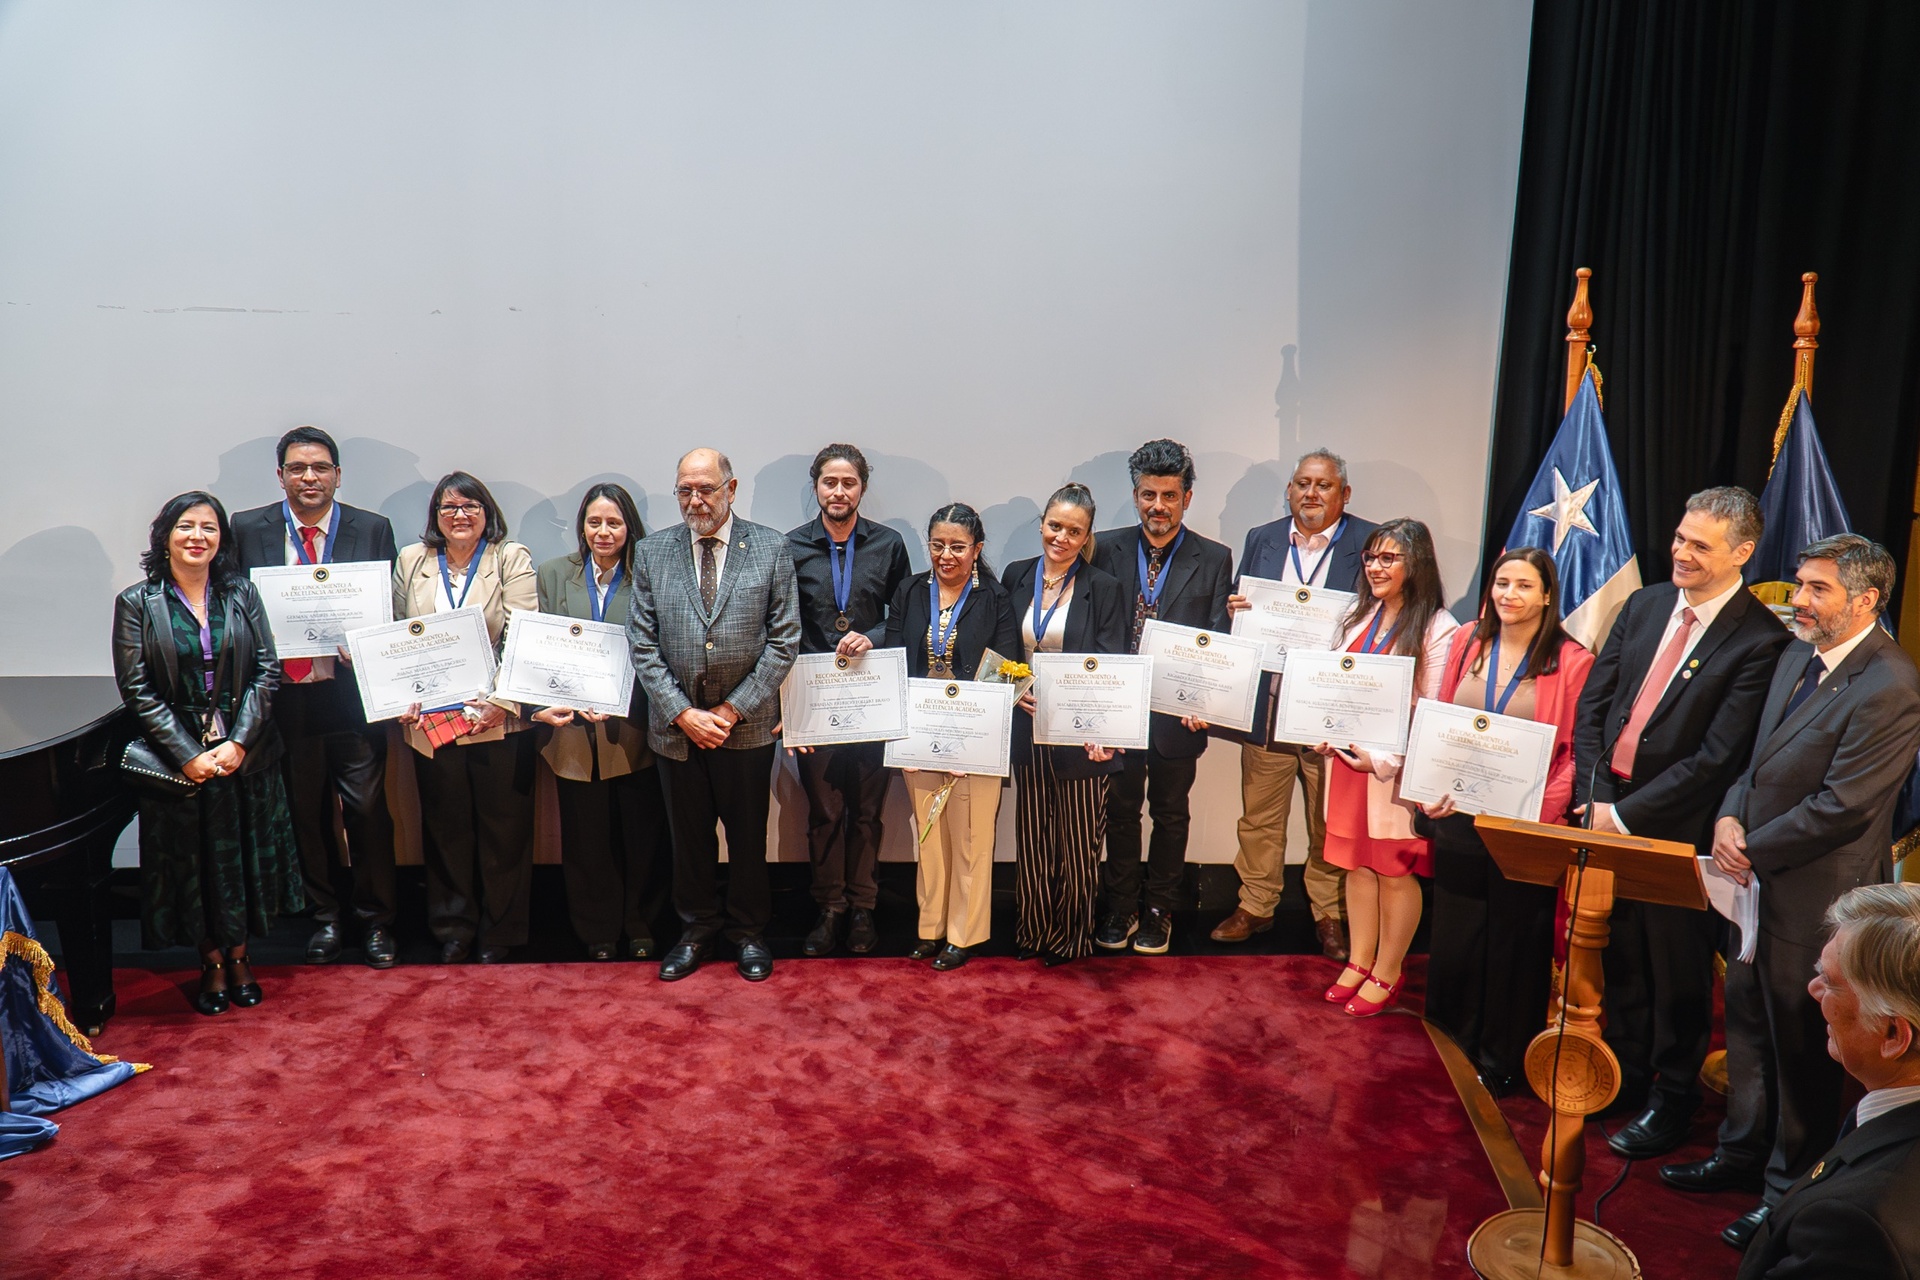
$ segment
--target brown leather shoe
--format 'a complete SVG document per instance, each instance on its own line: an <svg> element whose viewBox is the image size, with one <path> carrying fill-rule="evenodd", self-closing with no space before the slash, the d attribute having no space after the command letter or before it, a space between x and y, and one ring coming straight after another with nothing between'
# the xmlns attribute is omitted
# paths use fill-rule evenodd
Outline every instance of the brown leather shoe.
<svg viewBox="0 0 1920 1280"><path fill-rule="evenodd" d="M1324 955L1331 959L1344 962L1349 959L1349 951L1343 925L1337 918L1328 917L1315 920L1315 930Z"/></svg>
<svg viewBox="0 0 1920 1280"><path fill-rule="evenodd" d="M1265 932L1273 927L1274 920L1271 915L1263 917L1252 915L1243 908L1238 908L1210 932L1210 937L1216 942L1243 942L1254 934Z"/></svg>

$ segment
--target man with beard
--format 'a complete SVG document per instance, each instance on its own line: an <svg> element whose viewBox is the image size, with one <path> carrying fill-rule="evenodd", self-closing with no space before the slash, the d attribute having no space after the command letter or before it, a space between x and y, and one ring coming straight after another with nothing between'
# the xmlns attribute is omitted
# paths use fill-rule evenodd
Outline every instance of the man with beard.
<svg viewBox="0 0 1920 1280"><path fill-rule="evenodd" d="M773 961L763 935L771 914L766 837L779 689L796 656L801 631L793 559L782 534L733 515L737 481L727 457L704 447L680 459L674 492L685 522L647 536L635 549L632 607L628 627L635 672L648 697L650 742L661 770L674 846L675 906L685 925L680 939L662 961L659 977L669 982L691 975L722 932L738 947L738 971L751 982L770 977ZM726 826L729 860L724 906L716 888L719 852L716 822Z"/></svg>
<svg viewBox="0 0 1920 1280"><path fill-rule="evenodd" d="M903 539L894 530L859 516L871 469L862 452L854 445L836 443L819 450L810 469L819 515L787 533L800 599L800 653L834 653L854 659L885 639L887 609L899 585L912 572ZM821 915L802 946L806 956L828 956L844 937L850 951L865 954L878 942L873 916L877 893L876 873L888 776L884 767L884 742L866 742L797 748L799 776L808 798L808 839L814 896Z"/></svg>

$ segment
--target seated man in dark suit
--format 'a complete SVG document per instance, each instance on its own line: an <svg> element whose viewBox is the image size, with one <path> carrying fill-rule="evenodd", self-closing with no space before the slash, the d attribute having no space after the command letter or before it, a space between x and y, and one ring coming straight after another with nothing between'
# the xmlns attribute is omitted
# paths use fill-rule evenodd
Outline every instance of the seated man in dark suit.
<svg viewBox="0 0 1920 1280"><path fill-rule="evenodd" d="M1826 910L1825 923L1832 930L1809 988L1826 1022L1827 1052L1868 1089L1836 1145L1786 1193L1759 1228L1744 1257L1738 1280L1819 1277L1823 1280L1887 1280L1920 1276L1920 884L1885 884L1852 889Z"/></svg>

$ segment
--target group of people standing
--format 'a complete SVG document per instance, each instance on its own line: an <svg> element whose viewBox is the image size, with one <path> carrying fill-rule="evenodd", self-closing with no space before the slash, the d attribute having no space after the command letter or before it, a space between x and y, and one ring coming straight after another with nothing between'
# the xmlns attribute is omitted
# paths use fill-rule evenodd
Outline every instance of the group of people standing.
<svg viewBox="0 0 1920 1280"><path fill-rule="evenodd" d="M479 607L497 647L516 610L625 624L637 680L624 718L488 699L400 718L420 784L430 927L445 961L499 962L527 938L535 754L558 778L563 863L573 926L592 959L660 957L659 978L686 978L726 940L749 981L771 974L766 837L782 683L797 654L904 648L911 676L973 680L986 653L1136 653L1147 619L1223 631L1243 608L1230 549L1186 526L1197 476L1185 446L1155 439L1131 454L1133 520L1097 533L1094 496L1078 483L1054 491L1040 515L1041 555L992 569L978 511L952 502L927 517L928 571L914 573L901 535L861 514L871 475L858 447L830 444L811 463L818 515L785 534L737 515L732 464L711 448L681 458L673 491L684 522L649 535L621 485L590 487L575 518L576 550L537 567L479 478L453 471L435 485L418 542L399 549L386 518L337 502L341 457L326 432L301 426L278 443L281 502L229 517L210 493L180 494L153 521L143 581L116 605L115 673L146 740L193 794L142 793L145 944L199 947L203 1013L260 1001L245 949L274 913L314 909L309 960L333 961L356 933L370 966L394 963L395 880L383 726L367 726L343 657L276 661L250 567L390 559L396 618ZM1765 1188L1770 1204L1834 1136L1840 1086L1805 979L1821 946L1823 913L1849 887L1888 880L1892 802L1920 743L1920 675L1877 624L1895 574L1884 548L1848 534L1803 551L1792 634L1742 586L1742 568L1762 533L1758 502L1741 488L1712 488L1690 498L1673 540L1673 578L1630 597L1597 656L1565 633L1553 556L1513 547L1492 565L1473 621L1450 615L1429 529L1414 518L1372 523L1352 513L1345 462L1318 449L1299 459L1287 487L1289 515L1249 532L1240 573L1355 593L1338 646L1413 658L1416 695L1552 724L1556 739L1541 820L1681 840L1764 885L1757 955L1729 962L1725 1004L1734 1096L1715 1157L1662 1171L1682 1189ZM1306 795L1306 888L1321 950L1344 964L1326 999L1363 1018L1396 1001L1430 878L1434 908L1426 1013L1457 1038L1497 1092L1517 1086L1527 1044L1546 1022L1556 891L1505 880L1464 814L1399 796L1400 758L1333 742L1304 747L1272 738L1281 675L1266 676L1247 734L1155 712L1146 751L1034 744L1029 693L1014 717L1018 954L1059 965L1100 949L1167 952L1179 903L1197 761L1216 736L1234 740L1240 756L1239 905L1210 935L1236 943L1274 926L1296 782ZM1657 1156L1685 1139L1711 1028L1714 950L1732 953L1709 914L1620 901L1606 958L1608 1038L1624 1067L1622 1155ZM793 748L804 792L817 921L802 947L809 957L875 948L876 869L888 776L880 743ZM1000 778L906 772L918 842L918 960L953 970L987 939ZM351 892L335 885L334 798L351 848ZM670 898L679 934L656 935Z"/></svg>

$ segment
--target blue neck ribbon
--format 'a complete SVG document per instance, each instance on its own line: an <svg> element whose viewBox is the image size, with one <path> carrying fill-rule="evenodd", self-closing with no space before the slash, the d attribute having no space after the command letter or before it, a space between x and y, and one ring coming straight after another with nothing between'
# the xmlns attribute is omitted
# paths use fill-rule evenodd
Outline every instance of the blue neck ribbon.
<svg viewBox="0 0 1920 1280"><path fill-rule="evenodd" d="M1376 647L1374 641L1384 614L1384 607L1376 607L1372 620L1362 640L1362 651L1369 654L1376 654L1384 652L1390 648L1404 618L1397 617L1393 626Z"/></svg>
<svg viewBox="0 0 1920 1280"><path fill-rule="evenodd" d="M439 553L438 559L439 571L446 597L454 609L462 608L476 578L487 544L486 538L482 537L477 544L474 554L468 564L466 576L458 600L454 600L447 559L444 549Z"/></svg>
<svg viewBox="0 0 1920 1280"><path fill-rule="evenodd" d="M1035 645L1037 650L1045 637L1052 618L1058 609L1068 586L1072 581L1081 563L1078 557L1073 560L1062 581L1059 595L1052 606L1046 609L1044 616L1041 611L1043 595L1046 562L1044 556L1036 564L1033 591L1033 610Z"/></svg>
<svg viewBox="0 0 1920 1280"><path fill-rule="evenodd" d="M940 586L936 574L929 572L930 598L930 616L932 629L933 643L930 659L945 659L949 657L963 610L973 586L973 580L970 576L951 612L948 624L943 628L940 622Z"/></svg>
<svg viewBox="0 0 1920 1280"><path fill-rule="evenodd" d="M1290 553L1297 578L1302 585L1313 585L1313 579L1330 558L1344 528L1346 517L1342 516L1341 520L1328 532L1328 544L1314 564L1310 572L1302 567L1298 544L1290 545Z"/></svg>
<svg viewBox="0 0 1920 1280"><path fill-rule="evenodd" d="M1485 709L1496 714L1504 714L1524 677L1528 664L1525 655L1495 702L1495 684L1498 674L1500 637L1497 631L1490 646L1486 672Z"/></svg>
<svg viewBox="0 0 1920 1280"><path fill-rule="evenodd" d="M1183 527L1163 558L1159 577L1149 586L1149 559L1144 531L1136 546L1137 556L1137 570L1141 596L1149 610L1157 611L1157 602L1164 590L1172 560L1183 542L1186 531Z"/></svg>
<svg viewBox="0 0 1920 1280"><path fill-rule="evenodd" d="M597 580L597 572L590 557L586 563L592 620L596 622L604 622L607 605L618 588L624 574L624 562L617 562L612 576L602 595Z"/></svg>
<svg viewBox="0 0 1920 1280"><path fill-rule="evenodd" d="M291 511L290 503L282 500L283 517L289 536L301 564L316 564L308 555L305 542L299 535L299 527ZM324 545L319 563L324 564L333 562L340 516L339 505L336 501L332 505L324 537Z"/></svg>
<svg viewBox="0 0 1920 1280"><path fill-rule="evenodd" d="M844 577L841 559L838 554L839 544L833 542L830 535L829 556L833 595L839 615L846 615L850 601L855 549L855 528L850 528L845 544Z"/></svg>

